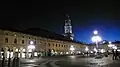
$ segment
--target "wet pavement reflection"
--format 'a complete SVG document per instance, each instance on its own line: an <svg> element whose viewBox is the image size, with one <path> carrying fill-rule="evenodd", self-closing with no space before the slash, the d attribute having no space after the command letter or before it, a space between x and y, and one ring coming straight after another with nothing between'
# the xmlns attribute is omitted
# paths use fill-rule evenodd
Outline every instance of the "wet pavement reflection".
<svg viewBox="0 0 120 67"><path fill-rule="evenodd" d="M82 56L79 55L75 56L68 56L54 57L52 58L48 57L50 58L46 58L34 59L35 60L31 59L31 60L26 59L22 59L21 62L21 67L120 67L117 65L120 65L120 61L118 60L112 60L112 57L111 56L98 58L92 57Z"/></svg>

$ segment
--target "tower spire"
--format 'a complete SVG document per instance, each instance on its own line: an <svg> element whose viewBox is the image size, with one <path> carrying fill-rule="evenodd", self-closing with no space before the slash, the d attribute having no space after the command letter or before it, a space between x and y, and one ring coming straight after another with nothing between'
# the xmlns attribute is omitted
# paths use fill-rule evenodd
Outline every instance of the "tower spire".
<svg viewBox="0 0 120 67"><path fill-rule="evenodd" d="M72 32L72 28L70 16L67 14L66 15L67 19L65 21L64 32L65 36L69 37L72 41L73 40L73 36L74 37Z"/></svg>
<svg viewBox="0 0 120 67"><path fill-rule="evenodd" d="M66 15L69 20L70 18L70 17L67 13Z"/></svg>

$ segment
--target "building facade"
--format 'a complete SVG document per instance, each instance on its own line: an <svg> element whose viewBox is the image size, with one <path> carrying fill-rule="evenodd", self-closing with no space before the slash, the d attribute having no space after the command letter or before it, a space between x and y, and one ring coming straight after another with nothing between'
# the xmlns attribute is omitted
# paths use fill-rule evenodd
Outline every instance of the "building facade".
<svg viewBox="0 0 120 67"><path fill-rule="evenodd" d="M46 37L42 37L39 35L40 36L36 35L38 36L31 34L27 34L23 32L17 31L12 30L0 29L0 44L1 54L0 54L2 58L2 53L4 52L5 57L8 58L9 56L14 57L16 54L17 53L19 57L23 58L27 57L36 56L46 56L51 55L49 56L56 55L62 55L66 54L79 53L83 50L85 46L81 43L76 42L71 40L70 41L66 40L61 40L53 38ZM74 47L74 51L71 51L70 49L72 45Z"/></svg>

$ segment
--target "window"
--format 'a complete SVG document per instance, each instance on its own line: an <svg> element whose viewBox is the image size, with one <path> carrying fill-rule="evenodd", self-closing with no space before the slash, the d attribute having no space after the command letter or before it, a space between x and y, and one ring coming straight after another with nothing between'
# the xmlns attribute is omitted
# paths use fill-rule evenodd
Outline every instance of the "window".
<svg viewBox="0 0 120 67"><path fill-rule="evenodd" d="M5 43L8 43L8 38L5 38Z"/></svg>
<svg viewBox="0 0 120 67"><path fill-rule="evenodd" d="M47 44L50 46L50 43Z"/></svg>
<svg viewBox="0 0 120 67"><path fill-rule="evenodd" d="M39 42L39 44L42 44L42 42Z"/></svg>
<svg viewBox="0 0 120 67"><path fill-rule="evenodd" d="M36 44L36 41L34 41L34 44Z"/></svg>
<svg viewBox="0 0 120 67"><path fill-rule="evenodd" d="M56 46L57 48L57 43Z"/></svg>
<svg viewBox="0 0 120 67"><path fill-rule="evenodd" d="M54 44L53 45L54 47Z"/></svg>
<svg viewBox="0 0 120 67"><path fill-rule="evenodd" d="M7 35L8 35L8 33L4 33Z"/></svg>
<svg viewBox="0 0 120 67"><path fill-rule="evenodd" d="M17 44L17 39L14 39L14 43Z"/></svg>
<svg viewBox="0 0 120 67"><path fill-rule="evenodd" d="M64 46L65 48L65 45Z"/></svg>
<svg viewBox="0 0 120 67"><path fill-rule="evenodd" d="M63 48L63 45L62 46Z"/></svg>
<svg viewBox="0 0 120 67"><path fill-rule="evenodd" d="M59 46L60 48L60 43Z"/></svg>
<svg viewBox="0 0 120 67"><path fill-rule="evenodd" d="M21 37L24 38L24 36Z"/></svg>
<svg viewBox="0 0 120 67"><path fill-rule="evenodd" d="M24 44L24 40L22 40L22 44Z"/></svg>

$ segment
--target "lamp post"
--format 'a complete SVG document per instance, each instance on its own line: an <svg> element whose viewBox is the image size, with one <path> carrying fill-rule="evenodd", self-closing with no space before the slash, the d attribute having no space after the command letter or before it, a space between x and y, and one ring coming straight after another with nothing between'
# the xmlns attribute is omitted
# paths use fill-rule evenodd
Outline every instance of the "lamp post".
<svg viewBox="0 0 120 67"><path fill-rule="evenodd" d="M75 49L73 45L71 45L70 49L72 53L73 53Z"/></svg>
<svg viewBox="0 0 120 67"><path fill-rule="evenodd" d="M115 50L117 50L117 46L114 45L112 48Z"/></svg>
<svg viewBox="0 0 120 67"><path fill-rule="evenodd" d="M85 49L85 50L87 54L88 57L88 50L89 50L87 46Z"/></svg>
<svg viewBox="0 0 120 67"><path fill-rule="evenodd" d="M34 50L35 48L34 44L33 46L34 42L32 41L30 41L30 45L28 45L27 49L27 53L28 51L33 52L30 54L33 54L31 56L33 57L34 54L33 53Z"/></svg>
<svg viewBox="0 0 120 67"><path fill-rule="evenodd" d="M94 35L91 40L93 41L91 42L95 42L97 50L99 48L98 43L103 39L99 36L98 35L98 31L96 30L94 31L93 32Z"/></svg>
<svg viewBox="0 0 120 67"><path fill-rule="evenodd" d="M113 46L111 41L110 40L108 46L111 50Z"/></svg>
<svg viewBox="0 0 120 67"><path fill-rule="evenodd" d="M89 49L88 48L87 46L85 49L85 50L87 53Z"/></svg>

